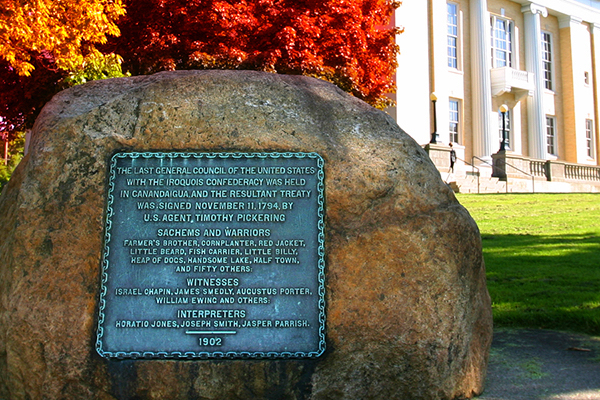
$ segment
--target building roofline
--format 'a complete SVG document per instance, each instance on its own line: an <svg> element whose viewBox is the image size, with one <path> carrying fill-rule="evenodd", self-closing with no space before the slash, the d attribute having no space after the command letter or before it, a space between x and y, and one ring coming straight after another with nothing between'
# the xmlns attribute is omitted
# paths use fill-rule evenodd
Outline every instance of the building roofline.
<svg viewBox="0 0 600 400"><path fill-rule="evenodd" d="M598 8L596 8L575 0L540 0L536 1L520 0L512 0L518 3L524 5L532 3L538 4L548 9L549 14L559 17L568 16L573 16L587 23L600 24L600 2L598 2Z"/></svg>

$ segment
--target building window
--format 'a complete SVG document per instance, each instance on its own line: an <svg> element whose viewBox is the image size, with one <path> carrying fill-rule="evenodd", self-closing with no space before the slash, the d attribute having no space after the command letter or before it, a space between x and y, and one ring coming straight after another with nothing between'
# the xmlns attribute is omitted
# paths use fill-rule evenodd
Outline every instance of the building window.
<svg viewBox="0 0 600 400"><path fill-rule="evenodd" d="M545 88L549 90L553 90L553 83L552 76L553 70L552 63L553 59L552 54L552 39L551 34L542 32L542 53L543 71L544 75L543 76Z"/></svg>
<svg viewBox="0 0 600 400"><path fill-rule="evenodd" d="M453 3L447 3L447 27L448 31L447 35L448 45L447 49L448 53L448 67L458 69L458 5Z"/></svg>
<svg viewBox="0 0 600 400"><path fill-rule="evenodd" d="M492 68L512 67L513 60L512 59L512 33L513 29L512 22L508 20L493 16L492 19L491 45L492 51Z"/></svg>
<svg viewBox="0 0 600 400"><path fill-rule="evenodd" d="M586 119L586 144L587 156L590 158L594 158L594 145L593 136L594 138L593 131L594 133L593 125L593 121L589 119Z"/></svg>
<svg viewBox="0 0 600 400"><path fill-rule="evenodd" d="M556 154L556 143L555 145L556 139L556 122L554 117L550 117L546 116L546 127L547 135L546 133L547 143L547 153L554 155Z"/></svg>
<svg viewBox="0 0 600 400"><path fill-rule="evenodd" d="M450 141L455 143L459 143L459 101L450 99L449 104L449 133Z"/></svg>
<svg viewBox="0 0 600 400"><path fill-rule="evenodd" d="M511 139L511 114L510 110L505 113L506 119L506 127L505 125L506 133L506 145L510 147ZM498 112L499 120L499 143L501 143L503 139L503 119L502 114L499 110Z"/></svg>

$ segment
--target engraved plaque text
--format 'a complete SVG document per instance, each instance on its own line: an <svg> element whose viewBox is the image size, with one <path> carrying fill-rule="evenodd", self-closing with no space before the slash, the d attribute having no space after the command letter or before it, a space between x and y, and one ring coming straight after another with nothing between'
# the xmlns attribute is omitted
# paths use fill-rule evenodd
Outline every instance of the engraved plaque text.
<svg viewBox="0 0 600 400"><path fill-rule="evenodd" d="M315 153L142 153L116 153L111 159L97 339L97 351L105 358L314 358L322 354L325 348L323 159Z"/></svg>

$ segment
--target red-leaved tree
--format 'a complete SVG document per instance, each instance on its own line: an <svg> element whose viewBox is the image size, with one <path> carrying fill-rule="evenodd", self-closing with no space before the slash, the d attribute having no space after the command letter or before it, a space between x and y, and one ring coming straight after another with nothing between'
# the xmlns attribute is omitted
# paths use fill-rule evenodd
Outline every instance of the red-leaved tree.
<svg viewBox="0 0 600 400"><path fill-rule="evenodd" d="M0 61L0 138L6 142L11 141L15 132L30 128L42 108L60 88L59 82L67 73L57 67L53 57L49 52L31 52L29 62L35 67L28 76L20 75L17 70L6 61Z"/></svg>
<svg viewBox="0 0 600 400"><path fill-rule="evenodd" d="M188 69L249 69L291 74L301 74L323 78L375 106L385 106L388 100L385 94L394 90L393 75L396 65L397 47L394 40L397 30L389 27L390 15L401 2L390 0L126 0L127 13L118 23L122 36L109 39L103 50L120 54L124 59L124 68L134 75L154 73L163 70Z"/></svg>
<svg viewBox="0 0 600 400"><path fill-rule="evenodd" d="M384 107L389 101L385 94L394 90L393 75L396 65L397 47L393 38L397 31L389 26L390 15L401 2L393 0L125 0L127 13L117 22L121 37L108 37L108 42L98 48L106 54L116 53L124 57L123 69L134 75L148 74L164 70L185 69L248 69L291 74L302 74L326 79L375 106ZM30 128L41 108L57 91L70 85L99 77L120 76L120 69L114 72L116 62L109 56L105 61L95 57L91 62L93 72L78 71L73 80L73 71L65 71L58 68L54 55L47 51L30 51L31 63L35 68L27 78L6 61L0 61L0 139L10 140L13 132Z"/></svg>

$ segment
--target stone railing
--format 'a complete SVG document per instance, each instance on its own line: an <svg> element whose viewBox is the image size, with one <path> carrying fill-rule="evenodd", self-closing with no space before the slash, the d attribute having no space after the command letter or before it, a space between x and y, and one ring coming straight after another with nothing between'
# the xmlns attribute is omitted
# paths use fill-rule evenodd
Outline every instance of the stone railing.
<svg viewBox="0 0 600 400"><path fill-rule="evenodd" d="M518 81L522 82L523 85L528 85L531 80L531 75L527 71L523 71L511 69L511 76L513 81Z"/></svg>
<svg viewBox="0 0 600 400"><path fill-rule="evenodd" d="M540 160L532 160L534 159L530 160L530 172L533 176L538 177L547 177L547 162Z"/></svg>
<svg viewBox="0 0 600 400"><path fill-rule="evenodd" d="M531 159L524 156L507 153L505 154L498 153L493 155L495 161L494 165L502 170L497 172L499 177L507 177L526 179L532 176L549 181L577 181L600 182L600 166L586 165L570 163L560 161ZM514 168L501 168L505 164Z"/></svg>
<svg viewBox="0 0 600 400"><path fill-rule="evenodd" d="M515 69L508 67L504 67L500 68L491 69L492 93L495 96L499 96L508 92L519 92L518 97L520 98L528 94L532 94L534 87L534 74L526 71L515 70Z"/></svg>
<svg viewBox="0 0 600 400"><path fill-rule="evenodd" d="M564 177L567 179L579 180L594 181L600 181L600 167L575 164L570 164L564 163Z"/></svg>

